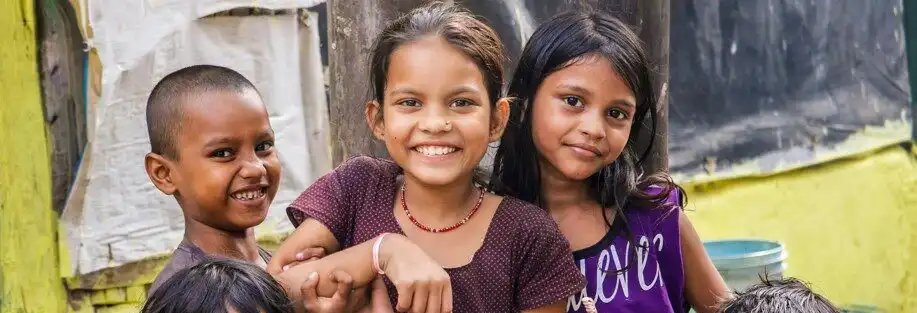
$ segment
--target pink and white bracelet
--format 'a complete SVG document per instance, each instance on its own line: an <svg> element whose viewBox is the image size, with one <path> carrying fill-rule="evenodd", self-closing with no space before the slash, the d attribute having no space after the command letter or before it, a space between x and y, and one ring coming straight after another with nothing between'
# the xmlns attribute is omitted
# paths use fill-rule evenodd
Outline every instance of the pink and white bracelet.
<svg viewBox="0 0 917 313"><path fill-rule="evenodd" d="M385 272L381 269L379 261L379 254L381 245L384 238L390 233L383 233L378 237L373 245L372 253L373 269L380 275L385 275Z"/></svg>

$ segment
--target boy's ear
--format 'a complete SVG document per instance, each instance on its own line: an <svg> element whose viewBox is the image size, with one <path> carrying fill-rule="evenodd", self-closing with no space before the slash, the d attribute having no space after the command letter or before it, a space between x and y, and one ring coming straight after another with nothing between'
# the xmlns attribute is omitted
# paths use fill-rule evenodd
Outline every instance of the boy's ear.
<svg viewBox="0 0 917 313"><path fill-rule="evenodd" d="M166 195L172 195L176 192L177 188L173 180L172 161L160 155L153 153L148 153L145 157L144 163L146 171L150 179L157 188Z"/></svg>
<svg viewBox="0 0 917 313"><path fill-rule="evenodd" d="M509 118L510 106L510 98L501 98L496 104L496 111L495 109L491 125L490 138L490 142L494 142L500 140L505 130Z"/></svg>
<svg viewBox="0 0 917 313"><path fill-rule="evenodd" d="M369 127L373 133L376 138L380 140L384 140L384 133L383 122L380 115L382 109L381 104L377 101L373 100L366 103L365 110L365 116Z"/></svg>

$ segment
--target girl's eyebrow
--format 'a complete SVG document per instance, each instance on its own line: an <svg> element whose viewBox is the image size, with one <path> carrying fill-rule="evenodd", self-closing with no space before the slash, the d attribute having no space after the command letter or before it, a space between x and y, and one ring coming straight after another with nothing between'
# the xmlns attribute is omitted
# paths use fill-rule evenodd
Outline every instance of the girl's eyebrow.
<svg viewBox="0 0 917 313"><path fill-rule="evenodd" d="M479 88L476 88L475 86L467 84L463 84L463 85L456 86L456 87L451 90L450 89L449 95L456 95L464 93L478 93L480 92Z"/></svg>
<svg viewBox="0 0 917 313"><path fill-rule="evenodd" d="M617 100L613 100L612 103L613 104L630 107L632 107L633 108L637 106L629 99L615 99Z"/></svg>
<svg viewBox="0 0 917 313"><path fill-rule="evenodd" d="M393 89L389 92L388 91L387 95L402 94L418 95L422 93L413 88L408 86L400 86Z"/></svg>
<svg viewBox="0 0 917 313"><path fill-rule="evenodd" d="M591 91L579 85L567 83L563 83L559 85L557 85L558 88L563 89L567 89L586 97L590 97L594 94Z"/></svg>
<svg viewBox="0 0 917 313"><path fill-rule="evenodd" d="M464 93L479 93L480 89L475 86L468 84L463 84L455 87L450 90L448 94L452 96ZM423 94L414 88L407 86L400 86L396 87L386 94L388 95L403 94L418 95Z"/></svg>

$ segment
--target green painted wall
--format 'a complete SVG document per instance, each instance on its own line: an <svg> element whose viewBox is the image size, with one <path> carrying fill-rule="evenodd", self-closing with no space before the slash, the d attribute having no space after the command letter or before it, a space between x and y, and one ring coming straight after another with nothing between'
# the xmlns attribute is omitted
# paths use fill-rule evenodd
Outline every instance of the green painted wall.
<svg viewBox="0 0 917 313"><path fill-rule="evenodd" d="M0 83L0 313L19 313L28 312L45 313L64 312L66 308L66 294L59 274L56 250L56 217L51 207L51 179L49 153L46 139L39 82L36 43L36 26L32 1L22 0L0 0Z"/></svg>
<svg viewBox="0 0 917 313"><path fill-rule="evenodd" d="M767 177L747 178L686 185L689 198L688 214L704 240L746 238L764 238L783 242L789 252L787 275L801 278L812 283L814 288L839 305L871 304L889 312L917 312L917 163L913 154L899 145Z"/></svg>

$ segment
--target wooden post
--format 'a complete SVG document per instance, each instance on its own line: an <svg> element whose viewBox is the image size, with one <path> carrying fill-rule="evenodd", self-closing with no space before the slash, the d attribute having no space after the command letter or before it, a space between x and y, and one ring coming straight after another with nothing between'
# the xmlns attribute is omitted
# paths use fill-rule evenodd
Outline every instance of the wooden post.
<svg viewBox="0 0 917 313"><path fill-rule="evenodd" d="M374 139L364 118L364 110L366 101L370 100L368 61L372 42L386 24L394 18L423 3L419 0L328 0L328 49L329 59L330 127L332 142L332 161L336 165L353 155L364 154L383 156L387 155L384 145Z"/></svg>
<svg viewBox="0 0 917 313"><path fill-rule="evenodd" d="M911 99L912 133L912 140L917 141L917 0L903 0L904 19L905 45L908 64L908 74Z"/></svg>
<svg viewBox="0 0 917 313"><path fill-rule="evenodd" d="M82 152L87 143L86 111L84 84L84 70L86 53L82 51L83 43L74 9L67 0L43 0L35 3L42 3L36 9L38 16L38 38L41 45L39 60L45 119L48 124L52 155L52 186L53 206L57 213L62 212L71 184L74 180Z"/></svg>
<svg viewBox="0 0 917 313"><path fill-rule="evenodd" d="M654 144L643 164L643 168L646 174L668 169L667 139L668 117L669 38L670 12L670 0L600 0L598 4L600 9L611 14L633 26L644 42L654 71L653 79L659 102L656 125L656 135ZM638 153L643 151L649 142L650 136L644 136L638 143ZM644 129L644 134L650 130L649 123Z"/></svg>

